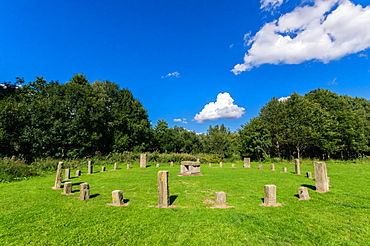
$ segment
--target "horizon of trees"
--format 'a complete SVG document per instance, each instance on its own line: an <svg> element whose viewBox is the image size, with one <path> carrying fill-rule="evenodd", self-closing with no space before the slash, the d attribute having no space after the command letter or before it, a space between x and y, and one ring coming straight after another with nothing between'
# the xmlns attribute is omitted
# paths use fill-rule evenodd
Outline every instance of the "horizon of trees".
<svg viewBox="0 0 370 246"><path fill-rule="evenodd" d="M90 83L83 74L76 74L65 85L55 81L47 82L43 77L36 77L36 80L20 86L25 81L18 77L15 83L6 82L0 85L0 156L15 156L27 159L42 157L73 158L128 151L137 152L181 153L195 154L202 153L212 154L220 159L242 157L249 157L253 160L262 160L275 157L286 158L352 159L368 155L370 150L370 102L364 98L340 96L325 89L314 90L303 96L294 93L284 101L273 98L261 109L259 115L243 125L234 133L224 125L209 126L206 134L199 134L178 126L170 128L165 120L158 120L155 126L150 125L147 111L128 89L120 89L118 85L109 81L97 81Z"/></svg>

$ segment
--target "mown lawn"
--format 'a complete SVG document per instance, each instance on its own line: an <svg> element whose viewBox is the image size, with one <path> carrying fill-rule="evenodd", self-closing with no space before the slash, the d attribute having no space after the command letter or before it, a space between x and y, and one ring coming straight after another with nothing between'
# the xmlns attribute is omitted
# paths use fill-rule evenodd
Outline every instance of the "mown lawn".
<svg viewBox="0 0 370 246"><path fill-rule="evenodd" d="M370 165L339 162L329 162L328 166L331 188L330 192L321 194L314 191L314 180L306 178L305 175L294 175L294 164L275 163L276 171L269 171L269 164L263 164L264 169L257 170L258 163L252 163L250 169L242 168L243 163L237 162L235 168L230 168L231 163L226 163L222 169L217 165L202 164L201 169L204 176L187 177L177 176L181 166L170 167L166 165L156 168L154 164L145 169L140 169L138 163L134 163L131 169L127 170L125 164L120 165L120 170L113 171L113 163L106 166L109 171L102 173L100 167L96 165L94 174L88 176L85 169L80 177L72 178L74 195L61 195L62 190L51 190L55 180L55 174L0 185L0 245L369 245L370 225L370 200L369 183ZM157 174L158 170L168 170L170 195L176 208L157 208L148 206L157 204ZM265 184L273 184L277 186L277 202L282 203L282 207L261 207ZM235 207L226 209L211 209L203 201L209 199L213 200L216 191L226 191L228 205ZM123 190L124 198L129 200L129 207L113 207L105 205L111 202L111 192L118 189ZM88 201L78 201L80 182L89 182L92 196ZM309 192L312 199L308 201L297 201L297 188L303 185L309 187ZM313 164L301 164L301 174L309 171L313 172ZM282 167L288 167L288 173L281 173Z"/></svg>

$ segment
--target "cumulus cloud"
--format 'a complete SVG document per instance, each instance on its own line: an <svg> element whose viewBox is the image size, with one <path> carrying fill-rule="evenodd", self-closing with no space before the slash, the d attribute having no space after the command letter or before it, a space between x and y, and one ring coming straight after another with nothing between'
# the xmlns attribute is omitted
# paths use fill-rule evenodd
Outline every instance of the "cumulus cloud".
<svg viewBox="0 0 370 246"><path fill-rule="evenodd" d="M172 73L168 73L167 75L163 76L162 77L162 78L171 77L179 78L180 77L180 73L178 72L174 72Z"/></svg>
<svg viewBox="0 0 370 246"><path fill-rule="evenodd" d="M363 7L360 5L356 5L349 0L315 0L315 4L297 7L291 12L283 15L277 20L267 23L253 36L249 36L248 43L250 47L244 57L244 63L238 64L231 70L235 75L263 64L299 64L306 61L313 60L321 61L325 63L342 58L347 55L357 53L370 47L370 6ZM276 1L262 1L267 3Z"/></svg>
<svg viewBox="0 0 370 246"><path fill-rule="evenodd" d="M228 119L232 119L239 118L245 113L245 109L244 108L234 104L234 99L232 98L231 97L229 93L225 92L226 93L219 93L217 96L216 102L210 102L209 104L205 105L202 111L194 117L194 121L195 120L199 123L203 123L207 120L216 120L221 118Z"/></svg>

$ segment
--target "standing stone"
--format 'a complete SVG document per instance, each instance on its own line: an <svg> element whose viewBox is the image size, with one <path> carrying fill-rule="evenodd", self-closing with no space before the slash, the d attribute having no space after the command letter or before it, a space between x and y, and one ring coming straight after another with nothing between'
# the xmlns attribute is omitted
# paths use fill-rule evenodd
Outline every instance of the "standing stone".
<svg viewBox="0 0 370 246"><path fill-rule="evenodd" d="M308 192L308 188L306 187L299 187L298 190L299 200L309 200L311 199Z"/></svg>
<svg viewBox="0 0 370 246"><path fill-rule="evenodd" d="M81 183L80 186L80 193L79 200L85 200L89 199L90 195L90 191L89 184L87 183Z"/></svg>
<svg viewBox="0 0 370 246"><path fill-rule="evenodd" d="M299 159L295 159L295 174L300 175L301 175L300 170L300 160Z"/></svg>
<svg viewBox="0 0 370 246"><path fill-rule="evenodd" d="M276 186L274 185L265 185L264 188L264 203L260 204L263 206L273 207L276 206L281 206L281 204L277 203L276 202Z"/></svg>
<svg viewBox="0 0 370 246"><path fill-rule="evenodd" d="M72 194L72 182L65 182L64 185L64 192L63 190L62 194L68 195Z"/></svg>
<svg viewBox="0 0 370 246"><path fill-rule="evenodd" d="M158 169L160 166L160 164L157 163L156 166Z"/></svg>
<svg viewBox="0 0 370 246"><path fill-rule="evenodd" d="M118 163L114 163L114 170L118 170Z"/></svg>
<svg viewBox="0 0 370 246"><path fill-rule="evenodd" d="M51 188L57 190L60 189L61 189L62 179L62 174L63 162L59 162L58 165L56 175L55 183L54 187Z"/></svg>
<svg viewBox="0 0 370 246"><path fill-rule="evenodd" d="M324 162L314 162L314 171L315 179L316 191L322 193L324 193L329 191L329 183L328 181L326 163Z"/></svg>
<svg viewBox="0 0 370 246"><path fill-rule="evenodd" d="M215 202L214 206L217 207L225 207L226 205L226 193L222 191L223 192L215 192Z"/></svg>
<svg viewBox="0 0 370 246"><path fill-rule="evenodd" d="M210 167L212 167L212 164L210 163L207 165Z"/></svg>
<svg viewBox="0 0 370 246"><path fill-rule="evenodd" d="M275 165L274 164L270 164L270 169L271 171L275 171Z"/></svg>
<svg viewBox="0 0 370 246"><path fill-rule="evenodd" d="M169 198L168 179L168 171L159 171L158 174L158 207L168 207L169 205Z"/></svg>
<svg viewBox="0 0 370 246"><path fill-rule="evenodd" d="M221 162L219 163L220 167L223 167L223 163Z"/></svg>
<svg viewBox="0 0 370 246"><path fill-rule="evenodd" d="M112 191L112 202L113 206L120 206L124 205L124 203L123 194L121 190L114 190L116 191Z"/></svg>
<svg viewBox="0 0 370 246"><path fill-rule="evenodd" d="M86 174L93 174L93 168L92 161L88 161L88 173Z"/></svg>
<svg viewBox="0 0 370 246"><path fill-rule="evenodd" d="M261 163L259 166L258 164L258 169L263 169L263 165Z"/></svg>
<svg viewBox="0 0 370 246"><path fill-rule="evenodd" d="M310 172L306 172L306 177L312 179L312 173Z"/></svg>
<svg viewBox="0 0 370 246"><path fill-rule="evenodd" d="M174 162L172 160L170 163L170 167L173 167L174 166Z"/></svg>
<svg viewBox="0 0 370 246"><path fill-rule="evenodd" d="M146 154L141 154L140 157L140 168L146 168Z"/></svg>
<svg viewBox="0 0 370 246"><path fill-rule="evenodd" d="M242 167L246 168L250 168L250 158L244 158L244 166Z"/></svg>
<svg viewBox="0 0 370 246"><path fill-rule="evenodd" d="M235 168L235 164L231 164L231 168Z"/></svg>
<svg viewBox="0 0 370 246"><path fill-rule="evenodd" d="M198 163L200 163L200 159L198 157L196 161Z"/></svg>
<svg viewBox="0 0 370 246"><path fill-rule="evenodd" d="M69 180L70 178L70 169L65 169L65 180Z"/></svg>
<svg viewBox="0 0 370 246"><path fill-rule="evenodd" d="M106 171L106 167L104 166L102 166L102 168L101 172L105 172Z"/></svg>
<svg viewBox="0 0 370 246"><path fill-rule="evenodd" d="M127 169L131 169L131 164L127 164Z"/></svg>
<svg viewBox="0 0 370 246"><path fill-rule="evenodd" d="M81 176L81 170L76 170L76 177L77 177Z"/></svg>
<svg viewBox="0 0 370 246"><path fill-rule="evenodd" d="M286 173L287 172L287 168L285 167L283 167L282 170L282 172Z"/></svg>

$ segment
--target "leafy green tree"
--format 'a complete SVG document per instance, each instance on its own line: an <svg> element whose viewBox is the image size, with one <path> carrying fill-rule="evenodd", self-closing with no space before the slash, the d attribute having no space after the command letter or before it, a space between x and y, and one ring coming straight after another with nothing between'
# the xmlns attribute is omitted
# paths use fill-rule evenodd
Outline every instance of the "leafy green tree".
<svg viewBox="0 0 370 246"><path fill-rule="evenodd" d="M268 128L265 123L258 117L251 119L249 123L242 126L242 129L239 130L239 137L240 145L239 150L241 157L248 157L252 159L252 160L256 160L260 161L265 159L270 156L272 146L272 142L271 135Z"/></svg>
<svg viewBox="0 0 370 246"><path fill-rule="evenodd" d="M266 104L261 110L259 117L264 124L266 126L271 138L271 144L272 144L271 148L270 155L273 156L281 157L283 151L282 147L284 139L283 133L285 125L286 120L284 118L286 114L285 112L286 108L284 106L283 102L279 101L275 96L271 101Z"/></svg>
<svg viewBox="0 0 370 246"><path fill-rule="evenodd" d="M226 157L230 157L232 154L231 148L232 142L232 136L230 131L228 127L227 129L224 124L219 125L221 126L217 125L213 127L211 126L210 125L207 131L206 138L206 145L209 153L217 154L220 159L222 159Z"/></svg>

